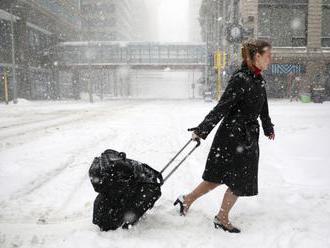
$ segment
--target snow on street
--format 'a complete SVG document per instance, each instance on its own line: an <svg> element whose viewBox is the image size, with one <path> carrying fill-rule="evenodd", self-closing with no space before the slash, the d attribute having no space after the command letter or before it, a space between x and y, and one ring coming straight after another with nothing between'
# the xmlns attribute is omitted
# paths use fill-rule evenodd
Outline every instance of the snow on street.
<svg viewBox="0 0 330 248"><path fill-rule="evenodd" d="M206 160L217 126L203 143L182 165L162 188L162 196L140 222L133 229L102 232L91 222L93 202L96 195L88 178L88 170L93 158L108 148L126 152L127 157L145 162L159 171L188 140L192 134L186 129L198 125L217 102L207 103L202 101L174 100L169 101L153 100L113 100L91 104L80 102L33 102L21 101L17 106L0 104L0 247L136 247L263 247L298 247L330 247L330 160L329 156L330 128L330 102L319 104L307 104L269 99L270 112L276 135L275 140L268 140L260 130L259 193L256 197L240 197L230 214L231 221L243 231L239 234L230 234L214 228L212 221L219 208L226 185L221 186L198 200L194 204L186 217L179 216L173 202L179 194L187 193L200 182Z"/></svg>

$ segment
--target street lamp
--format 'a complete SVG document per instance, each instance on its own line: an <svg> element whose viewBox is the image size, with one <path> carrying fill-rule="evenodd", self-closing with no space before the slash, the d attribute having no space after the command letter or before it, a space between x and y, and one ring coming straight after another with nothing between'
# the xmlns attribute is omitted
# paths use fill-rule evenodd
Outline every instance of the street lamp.
<svg viewBox="0 0 330 248"><path fill-rule="evenodd" d="M11 29L11 43L12 61L12 65L13 83L13 100L14 104L17 104L17 88L16 73L15 48L15 44L14 29L13 12L13 3L11 3L10 7L10 11ZM16 5L15 7L21 7Z"/></svg>
<svg viewBox="0 0 330 248"><path fill-rule="evenodd" d="M90 24L91 26L91 21L89 20L87 28L88 32L88 43L87 41L88 47L87 51L88 67L89 74L88 81L88 85L89 99L90 103L93 103L93 91L92 76L91 59L92 54L91 43L91 29Z"/></svg>

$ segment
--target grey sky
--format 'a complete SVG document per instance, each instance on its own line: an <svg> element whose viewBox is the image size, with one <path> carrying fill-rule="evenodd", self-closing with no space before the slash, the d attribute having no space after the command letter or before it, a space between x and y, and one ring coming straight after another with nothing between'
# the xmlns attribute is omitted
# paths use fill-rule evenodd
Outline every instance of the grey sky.
<svg viewBox="0 0 330 248"><path fill-rule="evenodd" d="M154 27L158 34L156 39L162 41L188 41L188 0L145 0L148 7L154 14L152 14L155 27Z"/></svg>

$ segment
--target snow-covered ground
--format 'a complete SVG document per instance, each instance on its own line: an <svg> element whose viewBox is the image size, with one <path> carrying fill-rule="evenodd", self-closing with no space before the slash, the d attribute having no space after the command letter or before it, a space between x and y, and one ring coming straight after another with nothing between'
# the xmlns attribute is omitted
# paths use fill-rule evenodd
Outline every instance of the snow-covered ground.
<svg viewBox="0 0 330 248"><path fill-rule="evenodd" d="M191 134L187 129L198 124L217 102L207 103L201 101L175 100L168 101L154 100L115 100L92 104L80 102L20 102L17 106L0 104L0 247L94 247L228 247L278 247L300 248L307 247L330 247L330 102L319 104L290 103L286 100L270 100L270 112L276 133L275 141L269 140L260 132L259 193L256 197L240 197L231 212L231 221L243 231L239 234L230 234L214 228L212 221L219 208L226 186L221 186L200 199L194 204L186 217L181 217L172 203L179 194L188 192L200 182L207 155L217 127L162 188L162 196L140 222L133 229L102 232L91 223L93 201L96 195L92 188L87 173L93 158L108 148L126 152L128 157L145 162L157 169L162 168L169 160L188 140Z"/></svg>

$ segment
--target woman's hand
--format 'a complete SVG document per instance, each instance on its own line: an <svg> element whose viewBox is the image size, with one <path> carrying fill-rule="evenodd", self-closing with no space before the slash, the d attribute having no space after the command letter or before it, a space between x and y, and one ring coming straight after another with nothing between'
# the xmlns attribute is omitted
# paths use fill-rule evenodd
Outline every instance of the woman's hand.
<svg viewBox="0 0 330 248"><path fill-rule="evenodd" d="M192 140L197 140L201 138L194 132L192 132Z"/></svg>
<svg viewBox="0 0 330 248"><path fill-rule="evenodd" d="M271 133L268 137L270 140L274 140L275 138L275 133L273 133L275 132Z"/></svg>
<svg viewBox="0 0 330 248"><path fill-rule="evenodd" d="M192 137L191 139L195 141L200 141L201 139L205 139L205 137L201 137L198 135L202 135L200 133L199 127L195 127L191 128L188 128L188 131L192 131Z"/></svg>

